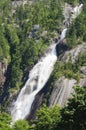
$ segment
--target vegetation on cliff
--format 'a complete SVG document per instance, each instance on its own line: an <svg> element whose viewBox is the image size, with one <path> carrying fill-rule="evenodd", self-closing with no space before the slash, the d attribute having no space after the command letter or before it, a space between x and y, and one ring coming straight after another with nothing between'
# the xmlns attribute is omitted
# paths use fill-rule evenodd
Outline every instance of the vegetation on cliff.
<svg viewBox="0 0 86 130"><path fill-rule="evenodd" d="M7 58L9 62L8 70L9 72L8 77L8 81L7 83L10 88L18 89L22 86L23 82L22 83L22 78L24 78L27 73L37 61L38 59L43 53L50 43L51 39L51 37L53 38L56 32L57 33L60 29L61 31L62 19L63 19L62 10L63 9L59 8L59 4L57 0L56 1L41 1L34 3L36 4L29 5L29 1L24 7L22 4L18 7L16 8L15 9L13 5L11 8L11 1L7 1L5 0L4 2L0 2L1 6L2 6L1 10L0 21L0 31L1 35L0 36L0 61L3 62L3 58ZM54 11L54 16L53 14Z"/></svg>
<svg viewBox="0 0 86 130"><path fill-rule="evenodd" d="M72 98L70 98L68 103L65 107L61 108L57 107L59 106L54 106L49 108L45 105L39 110L37 112L36 119L29 122L31 123L29 125L28 122L24 120L20 120L16 122L15 123L15 124L10 127L10 125L11 119L9 115L5 113L1 113L0 116L0 130L31 130L85 130L86 126L86 92L85 88L82 88L78 86L76 86L75 88L74 86L75 93L73 93Z"/></svg>
<svg viewBox="0 0 86 130"><path fill-rule="evenodd" d="M63 9L62 5L64 2L64 0L58 1L60 0L42 0L35 2L31 5L30 6L29 2L25 5L21 4L21 5L17 7L11 6L12 0L0 0L0 62L4 63L4 59L8 59L8 66L6 83L8 90L6 90L10 93L21 90L20 89L26 80L29 70L36 64L38 60L44 53L44 52L47 48L52 42L55 38L59 39L60 34L62 30L62 22L64 19L64 17L62 13ZM45 105L39 110L37 112L36 119L33 120L28 123L27 121L21 120L17 121L12 127L11 124L10 124L12 120L10 116L6 113L3 111L6 110L7 105L5 101L4 108L4 109L1 109L0 118L0 130L85 130L86 128L86 92L85 88L82 88L78 86L76 87L75 88L75 92L72 97L64 108L60 108L56 106L49 108ZM68 26L67 37L65 43L68 48L68 49L72 49L86 41L86 1L84 0L65 0L65 2L67 2L73 6L74 6L78 3L82 3L84 4L83 9L80 15L74 20L73 21L69 27ZM60 61L60 59L56 64L54 70L48 82L49 89L49 93L47 97L47 103L48 101L49 95L51 92L54 82L60 77L64 75L65 77L69 78L73 78L77 80L78 82L81 77L80 73L80 67L85 66L86 66L86 51L82 53L81 53L73 65L72 61L71 63L71 56L69 62ZM8 101L7 97L6 100ZM63 52L60 53L63 54Z"/></svg>

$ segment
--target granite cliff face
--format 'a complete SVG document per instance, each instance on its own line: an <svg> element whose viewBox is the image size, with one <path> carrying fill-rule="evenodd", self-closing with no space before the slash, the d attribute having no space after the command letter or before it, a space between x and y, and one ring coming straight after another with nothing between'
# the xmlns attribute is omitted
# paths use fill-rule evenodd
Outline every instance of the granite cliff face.
<svg viewBox="0 0 86 130"><path fill-rule="evenodd" d="M61 58L62 61L64 61L68 62L70 59L71 58L72 63L76 63L75 62L78 58L79 54L80 54L86 51L86 43L81 43L83 44L79 45L75 48L69 51L66 51L65 53Z"/></svg>
<svg viewBox="0 0 86 130"><path fill-rule="evenodd" d="M81 67L79 74L81 75L81 77L79 81L78 81L74 79L69 79L64 76L63 76L58 79L58 77L53 86L53 88L50 94L48 101L48 105L49 107L54 105L56 104L62 107L65 105L66 105L66 104L68 100L72 95L71 95L73 92L73 87L77 85L81 86L82 87L86 87L86 66L82 66L84 67ZM46 96L49 90L48 83L46 83L46 84L42 90L37 94L31 108L31 112L28 119L35 118L35 114L36 110L40 108L45 101L46 100ZM71 56L71 60L73 64L74 64L76 60L77 60L79 55L86 51L86 43L82 43L84 44L80 45L73 49L69 51L65 51L64 53L65 54L61 56L60 59L60 60L68 62L70 60L70 56Z"/></svg>
<svg viewBox="0 0 86 130"><path fill-rule="evenodd" d="M3 72L4 70L3 69L3 65L0 61L0 89L3 85L5 80L5 77Z"/></svg>
<svg viewBox="0 0 86 130"><path fill-rule="evenodd" d="M68 99L73 91L73 86L77 85L78 84L81 86L84 86L82 82L84 82L83 76L85 78L85 77L82 73L82 77L79 82L78 82L74 79L66 78L64 75L59 78L57 76L57 80L54 83L54 84L51 91L49 87L46 82L48 82L51 72L52 71L50 67L49 72L48 69L49 65L51 68L54 64L55 63L51 60L54 60L54 56L53 58L50 54L52 47L50 51L49 51L49 58L47 58L47 61L42 58L42 60L36 64L30 72L32 72L29 77L25 85L21 91L17 99L14 103L13 105L13 109L11 112L12 118L13 116L13 121L15 121L19 119L23 119L28 117L26 116L29 115L29 119L34 118L35 116L35 112L47 99L47 105L50 106L57 104L60 106L64 106L67 102ZM64 16L66 21L63 21L62 32L59 36L60 37L54 46L56 46L57 54L58 59L57 57L56 59L56 53L54 53L55 57L55 62L58 61L69 62L71 58L71 63L74 64L78 58L79 54L80 54L86 50L85 45L86 47L86 43L83 43L75 48L71 50L68 49L67 46L65 38L66 33L68 28L72 22L73 19L77 17L77 13L80 14L81 10L81 5L79 6L77 6L76 12L75 10L76 6L75 8L71 8L69 12L73 11L73 15L68 19L65 13ZM48 92L50 92L50 94L46 100ZM43 68L41 65L41 67L39 66L43 63ZM68 10L67 6L66 8L66 12ZM51 58L50 63L49 61L50 57ZM35 76L36 73L36 78L34 78ZM47 57L48 55L44 55ZM45 64L45 63L49 63L49 64ZM44 75L43 77L43 73L44 71ZM45 80L43 81L43 79L47 79ZM48 79L47 77L48 74ZM34 88L35 85L35 90ZM40 88L42 89L37 89ZM24 102L21 101L23 100ZM55 51L55 48L54 49ZM43 59L43 62L42 61ZM80 73L81 75L81 72ZM43 83L43 86L42 84Z"/></svg>
<svg viewBox="0 0 86 130"><path fill-rule="evenodd" d="M1 61L0 64L0 92L2 92L4 85L4 84L6 80L6 76L7 66L8 62L7 64L7 59L4 59L3 64Z"/></svg>
<svg viewBox="0 0 86 130"><path fill-rule="evenodd" d="M74 79L68 79L64 77L59 78L55 83L55 84L53 88L52 92L50 96L49 102L49 106L52 106L56 104L60 106L62 106L66 105L66 104L68 100L72 95L71 95L73 92L73 87L76 85L78 85L82 87L86 87L86 74L85 77L80 79L79 83L76 83L78 82Z"/></svg>
<svg viewBox="0 0 86 130"><path fill-rule="evenodd" d="M56 104L58 104L60 106L64 106L66 103L68 99L71 95L71 94L73 91L73 86L78 85L82 87L86 87L86 66L82 66L84 67L81 67L80 72L79 71L80 75L82 75L78 83L75 79L68 79L64 77L60 77L55 83L52 91L50 96L49 103L50 106ZM61 60L64 61L68 62L70 59L71 56L71 62L74 64L77 59L78 61L78 56L84 52L86 51L86 43L84 43L80 45L73 49L69 51L66 51L64 55L63 56L62 58L61 56Z"/></svg>
<svg viewBox="0 0 86 130"><path fill-rule="evenodd" d="M73 86L76 85L76 80L74 79L68 79L64 77L59 78L57 81L56 81L51 94L50 97L49 102L49 106L54 106L52 105L58 104L60 106L64 106L66 104L67 100L70 96L73 91Z"/></svg>
<svg viewBox="0 0 86 130"><path fill-rule="evenodd" d="M45 102L49 107L56 104L62 107L67 103L68 99L68 98L72 96L71 94L73 91L73 86L78 85L79 85L82 87L86 87L86 67L85 65L81 67L79 71L80 77L79 81L73 78L67 78L64 74L62 75L58 78L58 75L55 80L56 81L52 81L52 79L51 75L54 68L54 64L59 61L67 63L68 63L70 60L72 64L75 64L78 59L79 55L80 55L84 52L86 52L86 43L84 42L73 49L70 50L67 45L65 37L67 30L72 22L73 19L76 18L77 13L77 9L79 14L79 12L78 8L80 8L80 12L81 10L82 3L81 5L74 8L71 6L67 4L65 4L63 12L64 18L61 29L62 33L58 33L58 36L56 37L51 38L51 43L53 40L54 46L54 51L52 51L53 49L52 47L47 50L38 62L39 63L35 64L33 68L29 73L28 79L25 85L21 91L19 89L12 92L11 93L9 89L9 102L10 100L9 106L8 108L11 114L15 121L19 119L23 119L26 118L30 119L35 118L35 114L37 109L39 109ZM6 59L4 63L1 63L0 61L0 82L1 94L3 91L4 83L6 83L6 78L7 64ZM19 7L22 3L23 4L23 6L27 4L27 1L24 1L23 3L20 1L15 1L17 2L12 2L13 9L12 16L15 12L15 8ZM33 24L33 29L35 30L40 28L40 26L39 24L35 24L34 26ZM45 37L48 33L49 32L45 30L41 35L41 36ZM51 90L51 86L49 86L49 83L50 79L53 83L52 89ZM28 33L28 38L34 38L32 35L32 33ZM73 16L70 17L70 13L73 13ZM28 18L26 21L28 22ZM76 8L76 12L75 10ZM75 12L75 16L74 14ZM14 107L14 111L13 109Z"/></svg>

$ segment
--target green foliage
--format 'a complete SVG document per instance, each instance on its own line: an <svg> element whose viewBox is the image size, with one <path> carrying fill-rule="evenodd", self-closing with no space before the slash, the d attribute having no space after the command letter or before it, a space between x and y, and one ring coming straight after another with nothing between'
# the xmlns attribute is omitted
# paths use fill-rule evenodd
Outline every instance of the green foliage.
<svg viewBox="0 0 86 130"><path fill-rule="evenodd" d="M7 27L6 25L6 30L5 34L10 46L10 52L11 58L11 62L9 66L10 66L10 80L9 78L10 86L13 87L17 87L18 88L21 84L21 80L23 73L21 69L21 59L22 61L21 56L21 51L19 38L16 32L16 29L13 29L12 26L8 25Z"/></svg>
<svg viewBox="0 0 86 130"><path fill-rule="evenodd" d="M74 25L71 25L70 29L68 31L70 32L67 32L67 43L69 47L70 48L77 47L75 46L79 43L77 43L76 30Z"/></svg>
<svg viewBox="0 0 86 130"><path fill-rule="evenodd" d="M77 56L77 61L76 59L75 63L72 63L71 58L70 58L69 62L59 61L57 61L54 67L54 69L52 73L50 78L49 79L47 83L47 85L48 91L47 89L48 92L45 98L45 102L48 104L49 99L51 92L56 80L63 76L69 79L74 79L78 81L76 82L79 82L82 75L80 73L80 69L82 66L86 66L86 51L81 53L80 53L78 57Z"/></svg>
<svg viewBox="0 0 86 130"><path fill-rule="evenodd" d="M7 23L7 19L9 12L9 4L10 0L1 0L0 3L0 62L3 61L4 58L8 59L8 62L10 62L10 47L8 42L5 36L5 29L4 25Z"/></svg>
<svg viewBox="0 0 86 130"><path fill-rule="evenodd" d="M27 121L23 120L19 120L17 121L13 124L11 124L12 120L10 116L11 115L9 115L6 113L0 113L0 130L30 130L33 128L31 127L30 127Z"/></svg>
<svg viewBox="0 0 86 130"><path fill-rule="evenodd" d="M79 3L79 0L66 0L64 1L70 4L75 5Z"/></svg>
<svg viewBox="0 0 86 130"><path fill-rule="evenodd" d="M85 8L86 0L66 0L64 1L75 6L79 3L85 4L84 5Z"/></svg>
<svg viewBox="0 0 86 130"><path fill-rule="evenodd" d="M22 5L16 8L15 10L16 12L12 14L13 9L10 5L10 0L0 0L0 63L1 61L2 63L4 58L8 59L9 65L8 67L9 71L8 79L8 84L7 84L10 88L11 89L15 91L17 87L18 91L22 85L22 80L24 76L25 78L26 73L30 70L37 61L38 59L43 53L50 43L50 41L53 36L54 39L54 33L58 33L61 29L63 19L61 2L64 2L61 0L62 1L56 0L42 0L38 1L31 5L28 4L24 6ZM55 129L64 130L85 130L86 120L85 121L86 110L85 105L86 107L86 92L84 88L80 88L78 86L75 90L75 94L73 96L71 100L70 98L68 105L62 109L61 114L59 107L55 106L50 108L48 108L44 105L37 113L37 117L33 124L30 127L27 122L22 120L16 122L13 126L14 127L10 127L11 117L5 113L0 113L0 130L27 130L31 129L36 130L57 130ZM86 1L84 0L65 0L65 1L74 5L79 2L83 2L84 3L84 7L82 13L74 20L72 25L69 28L67 34L67 43L70 48L72 48L76 46L82 42L82 41L86 42ZM80 54L78 59L74 65L70 62L66 63L58 61L55 66L54 70L49 81L48 82L48 86L50 86L51 91L55 80L61 76L63 76L63 75L68 78L73 78L79 81L80 77L79 73L80 69L80 67L86 65L86 52L81 54ZM38 29L34 29L34 25L39 25ZM44 31L47 31L47 34L43 35ZM49 97L50 91L48 94L48 99Z"/></svg>
<svg viewBox="0 0 86 130"><path fill-rule="evenodd" d="M84 52L79 54L78 58L76 62L77 62L78 66L86 66L86 51Z"/></svg>
<svg viewBox="0 0 86 130"><path fill-rule="evenodd" d="M0 27L0 61L3 61L3 58L7 58L10 63L10 48L7 40L4 35L5 31L4 26L3 28L1 24Z"/></svg>
<svg viewBox="0 0 86 130"><path fill-rule="evenodd" d="M5 57L8 61L8 66L6 82L7 87L6 93L14 93L15 91L18 92L23 85L27 77L27 75L30 69L37 63L38 59L42 56L44 52L51 43L52 35L54 32L58 33L61 28L63 17L62 13L62 9L61 2L56 1L58 0L51 1L53 0L43 0L34 2L31 6L29 3L29 1L25 6L21 5L16 8L14 6L10 6L12 5L10 0L1 0L0 3L0 62L4 62L3 61ZM4 105L2 105L6 107L7 104L9 99L7 98L5 98ZM38 27L36 30L35 26L38 25ZM47 32L45 35L44 32ZM54 11L54 16L53 14Z"/></svg>
<svg viewBox="0 0 86 130"><path fill-rule="evenodd" d="M11 1L3 0L0 1L1 12L2 12L0 16L0 41L0 61L3 61L4 58L8 59L9 63L8 69L9 73L7 81L9 88L13 90L13 88L19 90L23 83L22 84L22 80L26 75L27 73L33 66L37 61L38 59L43 53L50 43L51 35L52 32L57 31L61 29L62 20L63 18L62 11L62 7L58 7L60 6L57 0L51 1L53 0L47 0L49 1L44 0L35 2L35 4L29 5L29 1L25 6L21 5L17 7L19 8L14 9L14 8L15 7L11 7ZM34 25L38 25L39 26L38 29L35 29ZM47 35L43 35L44 30L45 31L47 31ZM12 10L15 10L15 13L11 13L14 11ZM53 12L54 10L54 14L53 16Z"/></svg>
<svg viewBox="0 0 86 130"><path fill-rule="evenodd" d="M60 120L61 116L60 118L60 108L57 106L52 107L48 108L45 104L41 109L37 111L37 115L35 125L35 129L38 130L53 130L56 126Z"/></svg>
<svg viewBox="0 0 86 130"><path fill-rule="evenodd" d="M62 117L62 121L61 123L63 124L64 128L61 129L63 130L67 130L65 129L72 130L85 130L86 126L86 106L85 108L86 104L86 92L85 88L84 88L77 86L74 88L75 92L74 94L73 92L73 97L70 99L69 100L68 105L63 108L61 113Z"/></svg>
<svg viewBox="0 0 86 130"><path fill-rule="evenodd" d="M0 113L0 130L12 130L10 127L11 117L6 113Z"/></svg>
<svg viewBox="0 0 86 130"><path fill-rule="evenodd" d="M86 21L85 23L86 19L86 15L85 11L86 13L85 6L84 4L83 10L79 16L77 16L77 17L73 22L69 28L67 34L67 43L70 48L73 48L77 46L77 45L83 43L81 42L86 42Z"/></svg>
<svg viewBox="0 0 86 130"><path fill-rule="evenodd" d="M13 130L29 130L29 125L27 121L23 120L19 120L16 122L15 123L13 126Z"/></svg>
<svg viewBox="0 0 86 130"><path fill-rule="evenodd" d="M78 76L77 78L78 74L81 75L79 73L79 69L80 67L78 63L78 61L74 64L69 61L68 63L60 61L56 63L55 68L53 74L53 76L51 77L55 78L55 80L60 77L62 76L66 76L65 77L70 79L73 78L77 80L78 80Z"/></svg>
<svg viewBox="0 0 86 130"><path fill-rule="evenodd" d="M0 116L0 130L58 130L56 129L63 130L85 130L86 126L86 89L82 87L78 86L75 86L74 89L75 92L73 92L72 97L73 98L70 98L66 106L62 107L64 108L59 108L58 106L54 106L49 108L45 105L44 105L38 110L37 111L36 118L30 122L30 126L27 121L23 120L16 121L10 128L11 118L8 114L4 113L1 113Z"/></svg>

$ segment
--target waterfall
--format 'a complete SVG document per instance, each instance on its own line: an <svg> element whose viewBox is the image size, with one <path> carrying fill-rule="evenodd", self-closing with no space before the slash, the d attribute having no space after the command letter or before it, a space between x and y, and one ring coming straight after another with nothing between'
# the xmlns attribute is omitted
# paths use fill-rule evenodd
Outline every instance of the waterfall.
<svg viewBox="0 0 86 130"><path fill-rule="evenodd" d="M13 107L11 111L12 118L13 122L14 122L20 119L24 119L26 116L30 114L31 107L36 95L44 86L49 78L51 73L52 73L55 62L56 64L57 58L56 49L56 45L54 42L48 49L46 53L45 52L45 56L41 58L39 62L33 67L29 74L28 80L27 81L25 85L21 90L19 95L17 99L13 105ZM64 39L66 34L67 29L64 29L61 34L61 37L59 42L60 44L60 41Z"/></svg>
<svg viewBox="0 0 86 130"><path fill-rule="evenodd" d="M75 7L72 12L73 14L72 15L73 20L74 19L80 14L82 10L83 4L79 4L81 5Z"/></svg>
<svg viewBox="0 0 86 130"><path fill-rule="evenodd" d="M16 120L23 119L30 113L31 107L32 104L34 99L35 99L35 95L42 89L50 76L51 73L53 69L55 63L57 59L56 51L55 46L56 48L56 44L54 44L50 46L45 55L45 56L40 59L40 60L33 68L30 72L29 77L24 87L22 88L20 93L16 101L13 106L12 111L11 109L11 113L13 121L14 123Z"/></svg>
<svg viewBox="0 0 86 130"><path fill-rule="evenodd" d="M65 38L67 30L67 28L65 28L62 32L60 38L61 36L61 40L63 40Z"/></svg>
<svg viewBox="0 0 86 130"><path fill-rule="evenodd" d="M30 114L31 107L37 93L43 88L50 76L50 74L51 74L55 63L57 59L56 50L56 44L54 44L52 44L49 48L47 52L46 52L44 57L42 57L38 63L33 67L29 74L29 76L27 82L26 82L24 87L21 90L19 95L17 99L13 105L13 107L11 111L11 115L12 115L13 122L17 121L15 120L23 119L28 115ZM71 16L75 18L76 15L80 13L83 5L82 4L79 6L74 8L74 12L72 13L75 13ZM58 44L64 39L67 31L67 28L66 28L62 31L59 42L57 44Z"/></svg>

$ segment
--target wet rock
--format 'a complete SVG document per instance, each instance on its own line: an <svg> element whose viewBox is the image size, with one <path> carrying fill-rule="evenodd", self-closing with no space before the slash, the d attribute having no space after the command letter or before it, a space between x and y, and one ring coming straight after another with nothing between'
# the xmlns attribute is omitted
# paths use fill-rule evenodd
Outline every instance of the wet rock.
<svg viewBox="0 0 86 130"><path fill-rule="evenodd" d="M67 45L63 43L60 43L56 45L56 48L57 56L59 56L64 53L66 53L64 52L68 50L68 46Z"/></svg>
<svg viewBox="0 0 86 130"><path fill-rule="evenodd" d="M37 109L38 109L42 106L44 97L44 89L42 89L36 96L34 101L32 105L30 115L26 117L28 120L33 119L36 117L36 113Z"/></svg>

